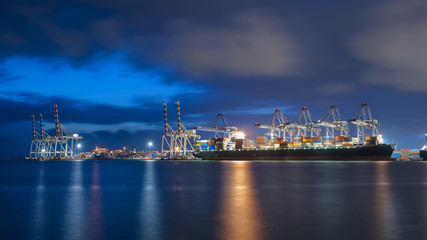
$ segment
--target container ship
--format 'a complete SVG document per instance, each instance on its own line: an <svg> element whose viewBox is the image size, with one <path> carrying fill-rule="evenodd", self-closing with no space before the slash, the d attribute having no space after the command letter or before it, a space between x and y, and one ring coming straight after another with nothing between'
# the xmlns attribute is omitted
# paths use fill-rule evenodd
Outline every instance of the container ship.
<svg viewBox="0 0 427 240"><path fill-rule="evenodd" d="M262 136L257 137L255 142L244 138L244 133L237 131L229 131L227 137L224 130L236 129L228 127L215 128L219 131L224 131L224 137L205 140L196 140L193 146L194 150L193 154L196 158L210 160L328 160L377 161L392 161L392 154L396 149L396 145L383 143L378 121L372 117L371 111L366 103L362 103L356 115L348 121L343 121L336 106L331 106L328 112L322 119L315 121L305 106L300 111L299 118L289 122L277 108L274 112L272 119L264 123L255 123L256 127L268 129L270 133L270 137ZM349 136L349 123L356 125L357 137ZM322 137L320 132L323 128L325 132ZM199 130L204 128L198 126Z"/></svg>
<svg viewBox="0 0 427 240"><path fill-rule="evenodd" d="M264 145L264 137L257 137L257 145L255 148L250 146L252 144L243 144L243 139L236 139L234 148L227 148L227 139L221 138L213 139L205 141L194 142L194 156L201 159L210 160L331 160L344 161L342 160L363 161L388 161L392 160L391 156L397 145L392 144L378 143L378 139L374 137L367 137L365 144L354 144L350 142L348 137L336 136L333 142L331 136L324 137L295 137L293 143L285 142L280 143L280 139L275 138L273 145L270 140Z"/></svg>

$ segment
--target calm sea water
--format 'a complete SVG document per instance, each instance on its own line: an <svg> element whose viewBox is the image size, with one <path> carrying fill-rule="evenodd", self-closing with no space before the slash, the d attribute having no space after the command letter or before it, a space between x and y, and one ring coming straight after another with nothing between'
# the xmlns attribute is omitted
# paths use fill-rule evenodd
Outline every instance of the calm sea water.
<svg viewBox="0 0 427 240"><path fill-rule="evenodd" d="M427 239L427 163L421 162L272 162L226 161L21 161L0 161L0 239L249 239Z"/></svg>

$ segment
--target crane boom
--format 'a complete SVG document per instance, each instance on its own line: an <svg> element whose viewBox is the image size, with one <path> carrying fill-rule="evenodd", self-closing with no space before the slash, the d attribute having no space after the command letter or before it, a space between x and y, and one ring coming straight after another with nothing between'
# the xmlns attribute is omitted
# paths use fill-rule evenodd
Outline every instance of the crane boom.
<svg viewBox="0 0 427 240"><path fill-rule="evenodd" d="M237 127L233 126L228 126L228 124L225 120L224 116L222 113L218 113L216 117L216 120L215 127L203 126L198 126L193 129L198 130L210 132L214 132L215 133L215 137L221 137L220 134L224 134L223 135L222 137L226 137L233 136L235 131L237 131Z"/></svg>

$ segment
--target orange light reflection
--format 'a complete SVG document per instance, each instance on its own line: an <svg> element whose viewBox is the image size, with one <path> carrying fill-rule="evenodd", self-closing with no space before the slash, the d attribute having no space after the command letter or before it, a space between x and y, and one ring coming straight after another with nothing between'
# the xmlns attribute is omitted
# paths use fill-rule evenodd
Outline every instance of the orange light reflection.
<svg viewBox="0 0 427 240"><path fill-rule="evenodd" d="M223 196L220 198L225 200L221 206L221 213L220 217L221 223L219 233L220 239L243 239L247 240L256 239L263 239L263 224L260 217L260 209L256 191L254 188L253 179L250 162L230 162L231 165L229 170L224 178L223 186L228 186L223 192Z"/></svg>
<svg viewBox="0 0 427 240"><path fill-rule="evenodd" d="M376 162L376 177L375 190L374 211L376 222L376 233L375 239L387 239L387 236L398 236L399 232L399 226L397 222L396 213L396 207L393 198L392 190L390 186L390 181L388 171L389 162Z"/></svg>

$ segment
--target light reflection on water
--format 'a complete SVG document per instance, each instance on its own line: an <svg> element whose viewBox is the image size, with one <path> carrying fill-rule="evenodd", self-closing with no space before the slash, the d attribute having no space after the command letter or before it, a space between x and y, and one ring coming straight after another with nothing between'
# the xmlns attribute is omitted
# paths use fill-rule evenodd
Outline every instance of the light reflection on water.
<svg viewBox="0 0 427 240"><path fill-rule="evenodd" d="M35 198L34 205L32 206L34 209L32 216L32 226L30 226L30 232L29 234L31 239L42 239L45 234L46 228L45 230L46 225L45 206L45 200L44 196L45 192L44 177L45 179L44 172L44 165L39 166L38 182L36 188L36 194Z"/></svg>
<svg viewBox="0 0 427 240"><path fill-rule="evenodd" d="M82 239L86 238L85 223L85 217L84 212L86 211L85 207L85 203L82 174L82 167L81 162L77 162L71 166L70 183L66 190L66 197L64 218L64 222L63 229L65 230L65 234L64 239L70 240L78 238Z"/></svg>
<svg viewBox="0 0 427 240"><path fill-rule="evenodd" d="M232 162L230 168L225 174L223 181L224 190L220 198L223 202L220 203L220 222L219 235L221 239L244 239L248 240L263 239L263 222L260 215L260 209L256 191L254 188L253 179L250 162L243 161L241 162Z"/></svg>
<svg viewBox="0 0 427 240"><path fill-rule="evenodd" d="M112 239L118 237L128 239L314 239L427 239L427 232L424 227L427 223L427 163L413 163L369 162L362 163L326 162L253 162L247 161L211 162L184 161L180 162L148 161L17 162L0 162L0 233L3 239ZM12 196L28 196L16 202Z"/></svg>
<svg viewBox="0 0 427 240"><path fill-rule="evenodd" d="M388 174L388 164L385 162L379 162L375 165L375 169L376 173L375 175L374 202L374 206L373 206L376 230L375 235L377 239L400 239L399 234L399 230L400 226L397 224L396 219L395 207L392 194L392 191L390 187L390 180Z"/></svg>
<svg viewBox="0 0 427 240"><path fill-rule="evenodd" d="M138 229L139 239L158 239L161 232L160 228L162 221L162 216L161 209L159 205L159 201L157 185L156 179L155 164L153 161L147 161L145 165L144 174L142 174L142 186L140 192L140 197L139 216L140 226Z"/></svg>
<svg viewBox="0 0 427 240"><path fill-rule="evenodd" d="M89 206L89 223L87 227L89 227L89 231L90 239L104 239L104 223L102 195L100 180L99 166L97 162L94 162L93 167L91 179L90 191ZM76 239L75 236L74 234L74 239ZM83 209L83 206L80 208ZM82 230L85 228L81 228Z"/></svg>

